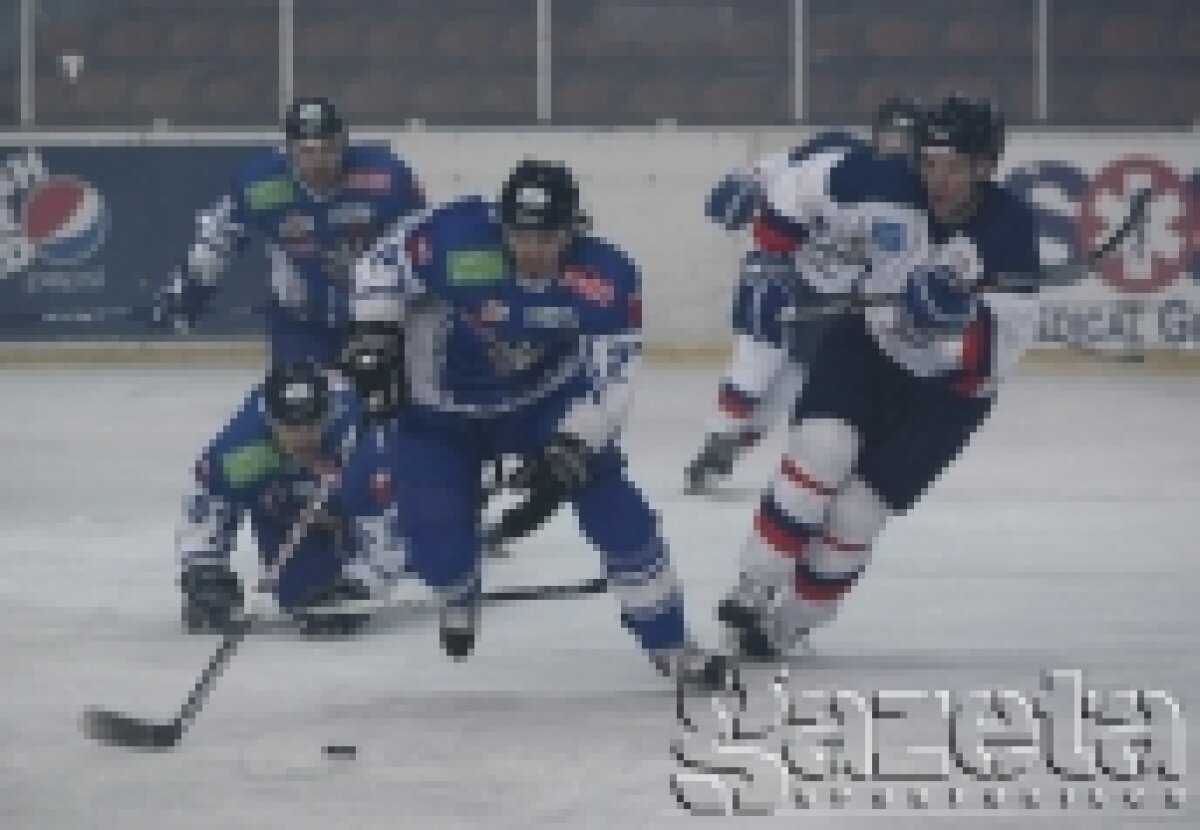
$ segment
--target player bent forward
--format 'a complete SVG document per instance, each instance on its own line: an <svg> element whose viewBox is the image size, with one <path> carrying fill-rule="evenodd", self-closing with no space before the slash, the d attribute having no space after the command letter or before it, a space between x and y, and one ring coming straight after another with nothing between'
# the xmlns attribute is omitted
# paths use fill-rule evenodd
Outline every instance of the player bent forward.
<svg viewBox="0 0 1200 830"><path fill-rule="evenodd" d="M819 152L805 156L773 180L767 194L773 210L787 224L825 227L825 247L834 253L828 269L862 270L844 275L864 296L876 293L903 297L903 301L841 314L833 319L811 364L807 386L791 422L786 454L754 517L754 530L743 551L739 586L718 605L718 615L746 656L772 658L788 653L811 628L832 620L842 599L865 568L876 540L889 516L909 510L957 455L991 410L1000 376L1015 364L1020 348L1031 338L1037 310L1035 297L984 292L1000 273L1036 274L1039 266L1033 211L1025 202L992 180L1003 145L1003 120L989 103L950 97L931 113L918 131L919 168L859 152Z"/></svg>
<svg viewBox="0 0 1200 830"><path fill-rule="evenodd" d="M358 396L336 375L324 372L308 361L272 368L264 383L254 389L232 419L210 443L197 464L194 489L187 497L177 538L185 629L191 632L222 630L243 608L243 588L229 561L243 518L248 517L264 570L272 567L289 537L312 505L322 481L330 482L328 499L304 529L271 589L281 608L293 614L307 634L349 634L367 621L366 613L321 613L316 607L370 599L388 587L403 571L403 551L394 531L394 512L391 488L393 454L388 447L386 427L360 424Z"/></svg>
<svg viewBox="0 0 1200 830"><path fill-rule="evenodd" d="M791 311L809 306L821 297L817 288L799 276L804 230L780 221L765 202L766 188L777 170L788 176L788 168L803 156L822 151L849 151L870 148L877 154L913 159L915 135L922 116L922 106L911 98L889 98L875 111L870 144L858 137L841 131L821 132L801 145L762 158L748 170L729 173L716 184L705 202L706 217L730 232L750 226L750 247L741 260L732 304L733 354L718 386L717 406L701 449L685 469L685 490L696 495L709 490L718 480L730 475L737 461L790 412L802 388L805 369L819 343L828 320L819 318L801 322L784 320Z"/></svg>
<svg viewBox="0 0 1200 830"><path fill-rule="evenodd" d="M512 453L526 459L515 481L535 500L572 503L585 537L600 550L610 582L621 603L621 620L661 671L686 683L712 687L724 682L724 658L704 653L693 644L685 627L684 602L655 513L626 474L626 461L618 443L641 341L639 273L627 256L609 242L585 233L576 182L562 164L528 160L520 162L504 184L498 205L475 196L449 203L414 225L404 228L361 262L355 312L360 323L393 349L403 344L405 401L399 412L397 502L413 569L445 599L441 624L442 645L450 656L462 659L473 650L478 615L480 542L476 513L482 460ZM403 342L380 331L403 325Z"/></svg>

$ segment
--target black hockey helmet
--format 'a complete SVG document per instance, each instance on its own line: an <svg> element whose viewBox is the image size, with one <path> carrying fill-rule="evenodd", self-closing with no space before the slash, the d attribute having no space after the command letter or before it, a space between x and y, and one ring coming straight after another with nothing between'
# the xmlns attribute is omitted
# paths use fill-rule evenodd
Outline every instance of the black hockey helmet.
<svg viewBox="0 0 1200 830"><path fill-rule="evenodd" d="M318 424L325 420L331 410L329 383L319 367L310 360L277 365L268 372L264 385L264 400L268 417L275 422L288 425Z"/></svg>
<svg viewBox="0 0 1200 830"><path fill-rule="evenodd" d="M974 99L952 94L945 99L922 119L918 143L920 147L933 146L948 147L969 157L996 161L1003 152L1005 133L1004 118L999 109L988 99Z"/></svg>
<svg viewBox="0 0 1200 830"><path fill-rule="evenodd" d="M583 222L577 185L570 170L565 164L525 158L514 168L502 188L499 207L501 223L507 227L527 229L575 229Z"/></svg>
<svg viewBox="0 0 1200 830"><path fill-rule="evenodd" d="M289 140L329 138L339 136L344 132L344 123L332 102L325 98L317 97L306 97L295 99L287 109L284 120L284 136Z"/></svg>
<svg viewBox="0 0 1200 830"><path fill-rule="evenodd" d="M915 137L925 111L920 103L914 98L906 96L894 96L888 98L881 103L877 109L872 120L872 131L876 134L880 132L889 131L905 132Z"/></svg>

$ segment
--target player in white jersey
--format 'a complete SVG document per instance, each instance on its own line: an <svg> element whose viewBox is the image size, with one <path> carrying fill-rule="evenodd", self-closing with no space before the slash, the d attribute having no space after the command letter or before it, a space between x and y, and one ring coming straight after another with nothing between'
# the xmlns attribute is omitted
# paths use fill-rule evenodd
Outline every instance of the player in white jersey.
<svg viewBox="0 0 1200 830"><path fill-rule="evenodd" d="M856 136L841 132L824 132L799 147L763 158L748 171L736 171L723 178L712 190L706 203L706 214L714 222L731 231L751 225L751 246L741 262L732 311L733 355L718 386L717 411L710 421L703 446L685 471L685 488L692 493L703 493L714 481L730 474L737 459L757 443L793 405L803 385L804 368L819 341L824 321L784 324L790 310L807 305L813 293L796 275L793 234L779 235L764 197L772 179L785 175L800 151L865 149L868 145ZM871 148L880 155L912 158L914 133L921 117L921 105L911 98L890 98L879 107L873 120Z"/></svg>
<svg viewBox="0 0 1200 830"><path fill-rule="evenodd" d="M801 152L786 173L771 181L766 198L781 237L806 228L801 275L812 284L856 299L856 304L831 317L810 367L807 384L791 420L787 448L774 479L756 510L753 531L743 551L739 584L718 606L718 615L745 656L772 658L788 653L810 629L833 619L842 598L864 569L887 518L910 509L955 458L992 408L997 383L1032 336L1037 308L1036 296L997 292L1003 274L1037 275L1039 268L1034 212L1026 202L992 180L1003 145L1003 121L990 103L950 97L928 115L919 129L919 174L908 164L857 151Z"/></svg>

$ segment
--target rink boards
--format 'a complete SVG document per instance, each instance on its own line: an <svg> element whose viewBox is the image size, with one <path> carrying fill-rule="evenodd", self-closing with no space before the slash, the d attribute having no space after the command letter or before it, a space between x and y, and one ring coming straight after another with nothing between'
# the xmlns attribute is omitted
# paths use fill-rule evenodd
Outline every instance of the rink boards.
<svg viewBox="0 0 1200 830"><path fill-rule="evenodd" d="M186 252L198 209L216 198L241 159L276 140L272 133L164 133L0 135L0 307L0 342L150 340L145 328L115 313L91 313L142 305ZM659 356L718 359L727 343L729 296L743 239L720 231L703 219L702 204L708 188L722 172L801 141L808 130L680 130L667 125L657 129L496 131L410 130L360 133L365 140L386 141L414 167L433 202L468 193L492 193L515 158L534 156L565 160L576 170L594 229L628 249L643 269L647 340ZM1039 211L1044 261L1062 261L1096 245L1121 221L1133 192L1149 187L1153 194L1145 226L1083 284L1046 294L1039 333L1040 348L1082 347L1118 355L1160 350L1188 352L1200 344L1200 143L1195 132L1037 132L1015 132L1010 138L1001 177L1031 197ZM202 331L217 339L254 334L256 321L244 311L263 297L262 258L254 252L226 277L219 306ZM68 318L47 322L43 316L66 313Z"/></svg>

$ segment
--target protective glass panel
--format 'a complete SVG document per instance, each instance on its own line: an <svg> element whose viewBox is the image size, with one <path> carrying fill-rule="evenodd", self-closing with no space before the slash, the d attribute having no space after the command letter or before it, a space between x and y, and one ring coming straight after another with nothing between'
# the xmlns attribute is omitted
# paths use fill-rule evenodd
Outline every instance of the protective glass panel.
<svg viewBox="0 0 1200 830"><path fill-rule="evenodd" d="M42 126L97 126L121 128L268 125L278 121L278 0L132 0L38 0L35 22L36 121Z"/></svg>
<svg viewBox="0 0 1200 830"><path fill-rule="evenodd" d="M1054 0L1050 6L1050 116L1058 123L1132 125L1176 125L1192 123L1200 118L1200 5L1193 0Z"/></svg>
<svg viewBox="0 0 1200 830"><path fill-rule="evenodd" d="M473 0L358 0L352 4L330 0L295 0L295 87L297 95L318 95L331 98L343 108L352 122L381 126L398 125L417 118L431 124L463 125L528 124L536 121L537 29L535 0L512 0L502 3Z"/></svg>
<svg viewBox="0 0 1200 830"><path fill-rule="evenodd" d="M1030 0L904 0L807 0L805 21L806 121L827 124L866 124L880 102L891 95L908 95L932 101L954 92L993 99L1004 111L1009 122L1028 122L1034 119L1036 89L1035 36L1035 3Z"/></svg>
<svg viewBox="0 0 1200 830"><path fill-rule="evenodd" d="M552 4L553 121L574 124L644 124L670 119L682 124L766 124L791 122L793 106L791 43L791 0L572 0Z"/></svg>

